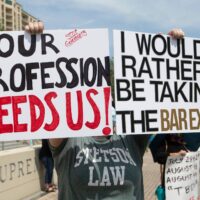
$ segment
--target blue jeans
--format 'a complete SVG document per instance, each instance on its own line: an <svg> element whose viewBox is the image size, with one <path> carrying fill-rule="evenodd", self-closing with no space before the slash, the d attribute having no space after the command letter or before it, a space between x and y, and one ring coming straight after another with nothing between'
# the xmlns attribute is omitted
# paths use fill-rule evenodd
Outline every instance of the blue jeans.
<svg viewBox="0 0 200 200"><path fill-rule="evenodd" d="M51 184L52 182L53 171L54 165L53 159L50 157L42 157L42 158L41 160L45 168L45 184Z"/></svg>

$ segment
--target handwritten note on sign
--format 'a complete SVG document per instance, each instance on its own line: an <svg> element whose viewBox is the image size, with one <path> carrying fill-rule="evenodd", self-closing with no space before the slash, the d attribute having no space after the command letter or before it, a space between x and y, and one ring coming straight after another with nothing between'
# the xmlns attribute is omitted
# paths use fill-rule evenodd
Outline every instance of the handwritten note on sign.
<svg viewBox="0 0 200 200"><path fill-rule="evenodd" d="M0 37L0 117L0 141L13 140L43 138L74 137L100 135L107 135L112 133L111 102L109 75L109 62L108 31L104 29L88 29L80 30L68 30L50 31L37 35L32 35L22 32L1 32Z"/></svg>
<svg viewBox="0 0 200 200"><path fill-rule="evenodd" d="M173 157L169 157L167 160L165 172L166 200L173 200L171 199L180 200L199 200L200 198L200 176L199 172L200 168L200 153L199 151L197 152L191 152L186 154L186 156Z"/></svg>
<svg viewBox="0 0 200 200"><path fill-rule="evenodd" d="M117 134L124 134L161 133L199 132L200 126L200 111L199 107L200 99L200 86L199 82L200 76L200 39L186 38L179 40L175 40L168 36L159 34L142 33L114 30L114 48L115 88L116 122Z"/></svg>

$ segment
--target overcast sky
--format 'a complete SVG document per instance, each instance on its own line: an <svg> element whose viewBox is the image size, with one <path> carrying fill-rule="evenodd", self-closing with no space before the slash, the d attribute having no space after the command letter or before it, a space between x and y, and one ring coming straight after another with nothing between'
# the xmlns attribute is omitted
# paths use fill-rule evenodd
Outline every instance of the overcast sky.
<svg viewBox="0 0 200 200"><path fill-rule="evenodd" d="M161 32L166 34L171 28L180 27L185 31L187 37L200 37L200 13L199 15L200 4L200 0L126 0L17 0L23 7L24 10L43 21L44 21L46 29L57 29L80 28L109 28L109 30L116 29L121 29L125 30L155 33Z"/></svg>

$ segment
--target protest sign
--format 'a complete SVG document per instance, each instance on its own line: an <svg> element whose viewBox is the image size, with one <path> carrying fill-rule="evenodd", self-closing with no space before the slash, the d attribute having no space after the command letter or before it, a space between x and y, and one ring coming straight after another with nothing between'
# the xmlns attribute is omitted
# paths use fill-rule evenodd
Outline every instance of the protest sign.
<svg viewBox="0 0 200 200"><path fill-rule="evenodd" d="M199 108L200 98L200 86L199 82L200 74L200 40L190 38L178 39L174 39L169 36L159 34L139 33L126 31L114 30L114 38L115 94L116 116L117 134L163 133L190 132L198 132L200 128L200 112Z"/></svg>
<svg viewBox="0 0 200 200"><path fill-rule="evenodd" d="M199 175L200 163L200 152L198 151L196 152L191 152L186 154L186 156L170 157L169 156L166 163L165 176L165 186L166 200L176 199L177 200L199 200L200 198Z"/></svg>
<svg viewBox="0 0 200 200"><path fill-rule="evenodd" d="M0 130L0 141L13 140L42 138L75 137L101 135L107 135L112 133L111 100L109 74L109 60L108 31L105 29L76 29L74 30L57 30L47 31L42 34L32 35L22 32L1 32L0 37Z"/></svg>

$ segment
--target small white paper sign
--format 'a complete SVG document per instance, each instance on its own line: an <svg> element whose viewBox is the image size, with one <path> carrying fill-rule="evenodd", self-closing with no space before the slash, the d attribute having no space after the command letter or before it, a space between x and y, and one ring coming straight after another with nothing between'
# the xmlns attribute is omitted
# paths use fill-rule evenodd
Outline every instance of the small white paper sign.
<svg viewBox="0 0 200 200"><path fill-rule="evenodd" d="M199 180L200 176L199 172L200 168L200 152L198 151L196 152L192 152L188 153L184 156L172 157L168 157L166 165L165 174L165 182L166 196L166 200L172 200L170 199L181 200L199 200L200 198L200 184Z"/></svg>

